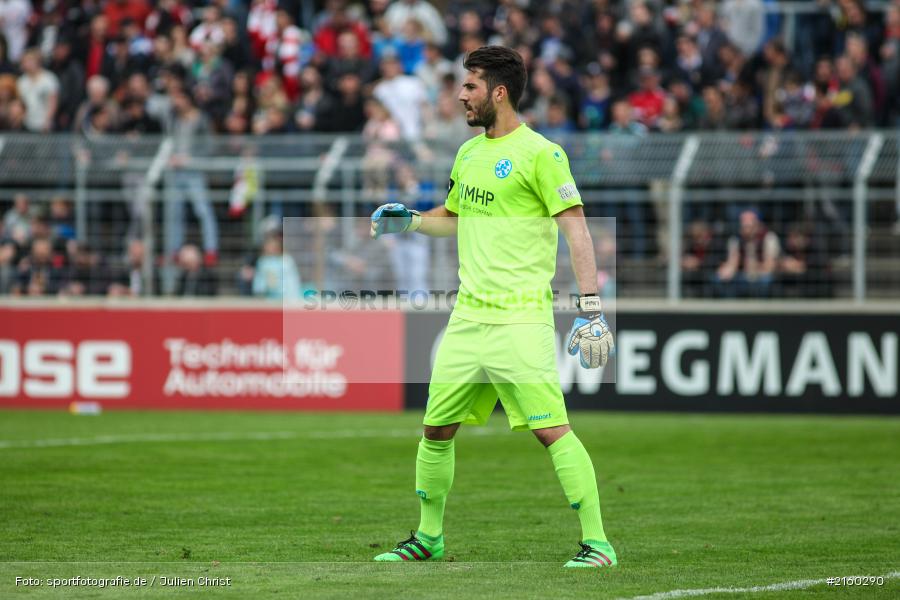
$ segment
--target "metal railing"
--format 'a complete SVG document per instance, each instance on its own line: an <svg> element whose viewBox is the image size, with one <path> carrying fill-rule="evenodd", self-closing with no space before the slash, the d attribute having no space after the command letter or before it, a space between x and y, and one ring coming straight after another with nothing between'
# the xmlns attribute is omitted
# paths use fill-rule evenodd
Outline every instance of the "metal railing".
<svg viewBox="0 0 900 600"><path fill-rule="evenodd" d="M756 132L704 133L635 137L596 133L574 134L558 140L565 148L589 216L619 217L615 251L620 259L618 294L624 297L657 297L677 301L685 295L712 296L708 272L687 283L682 258L689 250L694 224L708 224L723 244L737 232L737 216L743 208L755 208L784 242L802 224L827 246L813 279L820 277L824 292L813 295L855 299L900 298L900 240L895 223L900 202L900 137L896 131L840 132ZM144 239L143 289L154 291L160 255L164 264L173 245L165 225L170 175L180 169L202 174L221 232L219 273L227 280L238 267L238 256L258 246L266 215L364 218L374 205L398 196L397 172L405 165L414 170L420 186L419 201L441 203L458 140L436 140L417 147L374 145L357 136L322 136L214 137L201 144L182 167L171 166L172 142L168 137L129 138L113 136L93 139L64 135L1 135L0 140L0 208L6 208L17 193L26 193L37 203L61 195L73 199L76 239L119 252L125 236ZM244 217L229 221L225 208L234 197L236 180L251 173L255 184ZM351 246L356 235L352 219L344 219L333 242L343 249ZM430 260L446 264L454 245L433 239ZM108 209L131 205L130 223L110 222ZM311 259L300 266L312 286L322 282ZM162 277L162 292L171 293L171 277ZM224 292L235 293L234 287L226 283ZM372 154L384 150L376 161Z"/></svg>

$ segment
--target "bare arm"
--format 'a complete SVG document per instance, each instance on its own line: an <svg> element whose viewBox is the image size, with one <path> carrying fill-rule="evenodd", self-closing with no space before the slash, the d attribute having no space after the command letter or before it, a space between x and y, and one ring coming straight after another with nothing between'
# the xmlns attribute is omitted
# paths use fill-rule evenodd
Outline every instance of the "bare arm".
<svg viewBox="0 0 900 600"><path fill-rule="evenodd" d="M737 242L730 241L728 247L728 252L726 261L720 265L717 271L719 279L726 281L730 280L736 275L740 262L740 253Z"/></svg>
<svg viewBox="0 0 900 600"><path fill-rule="evenodd" d="M423 234L435 237L446 237L456 235L457 231L457 215L449 210L444 206L439 206L421 214L421 222L415 230Z"/></svg>
<svg viewBox="0 0 900 600"><path fill-rule="evenodd" d="M47 119L44 126L44 131L48 132L52 131L57 110L58 110L58 94L56 93L49 96L48 102Z"/></svg>
<svg viewBox="0 0 900 600"><path fill-rule="evenodd" d="M593 244L584 214L582 206L574 206L563 211L554 217L566 240L570 249L572 268L575 275L580 295L598 294L598 289L596 264Z"/></svg>

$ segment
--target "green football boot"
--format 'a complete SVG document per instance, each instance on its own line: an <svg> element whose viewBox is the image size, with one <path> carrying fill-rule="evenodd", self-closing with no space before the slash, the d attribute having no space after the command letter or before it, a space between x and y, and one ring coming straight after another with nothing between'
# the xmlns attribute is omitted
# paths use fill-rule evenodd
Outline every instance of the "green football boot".
<svg viewBox="0 0 900 600"><path fill-rule="evenodd" d="M579 543L582 549L572 559L565 563L564 567L569 568L598 568L615 566L617 562L616 554L612 546L607 542L602 542L586 540L586 543Z"/></svg>
<svg viewBox="0 0 900 600"><path fill-rule="evenodd" d="M391 562L437 560L443 558L444 552L444 543L443 536L441 536L431 543L422 536L417 537L416 532L410 531L410 538L398 543L394 549L388 552L380 554L374 557L374 560L380 562Z"/></svg>

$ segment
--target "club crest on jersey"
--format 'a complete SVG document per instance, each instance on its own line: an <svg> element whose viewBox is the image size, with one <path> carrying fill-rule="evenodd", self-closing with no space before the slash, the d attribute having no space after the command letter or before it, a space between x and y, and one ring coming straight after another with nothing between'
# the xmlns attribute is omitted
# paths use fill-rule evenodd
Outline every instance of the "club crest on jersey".
<svg viewBox="0 0 900 600"><path fill-rule="evenodd" d="M511 173L512 169L512 164L509 159L503 158L498 161L495 165L494 171L497 178L505 178Z"/></svg>

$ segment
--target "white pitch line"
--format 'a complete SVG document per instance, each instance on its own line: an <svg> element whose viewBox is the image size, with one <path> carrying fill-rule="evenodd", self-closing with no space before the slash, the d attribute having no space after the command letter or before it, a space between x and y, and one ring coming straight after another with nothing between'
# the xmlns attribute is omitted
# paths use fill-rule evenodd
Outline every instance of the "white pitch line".
<svg viewBox="0 0 900 600"><path fill-rule="evenodd" d="M33 448L100 445L126 443L215 441L265 440L288 439L298 436L293 432L243 432L239 433L221 432L213 432L206 434L146 434L124 435L105 435L86 438L69 438L26 440L0 440L0 449L19 448Z"/></svg>
<svg viewBox="0 0 900 600"><path fill-rule="evenodd" d="M842 579L839 577L825 579L815 579L791 581L767 585L738 588L721 587L717 588L693 589L676 590L632 597L627 600L665 600L714 594L737 594L785 591L804 589L819 585L825 585L829 579ZM880 577L886 580L900 578L900 570L883 575L877 576L864 576L869 578ZM862 586L841 586L845 587L864 587Z"/></svg>
<svg viewBox="0 0 900 600"><path fill-rule="evenodd" d="M406 438L415 439L421 436L421 429L371 429L367 430L349 430L294 432L285 431L267 432L229 432L145 434L123 435L105 435L82 438L68 438L25 440L0 440L0 450L7 449L40 448L105 445L114 444L220 441L266 441L294 439L315 439L319 440L359 438ZM474 428L469 431L470 435L484 436L499 433L504 430L491 428Z"/></svg>

